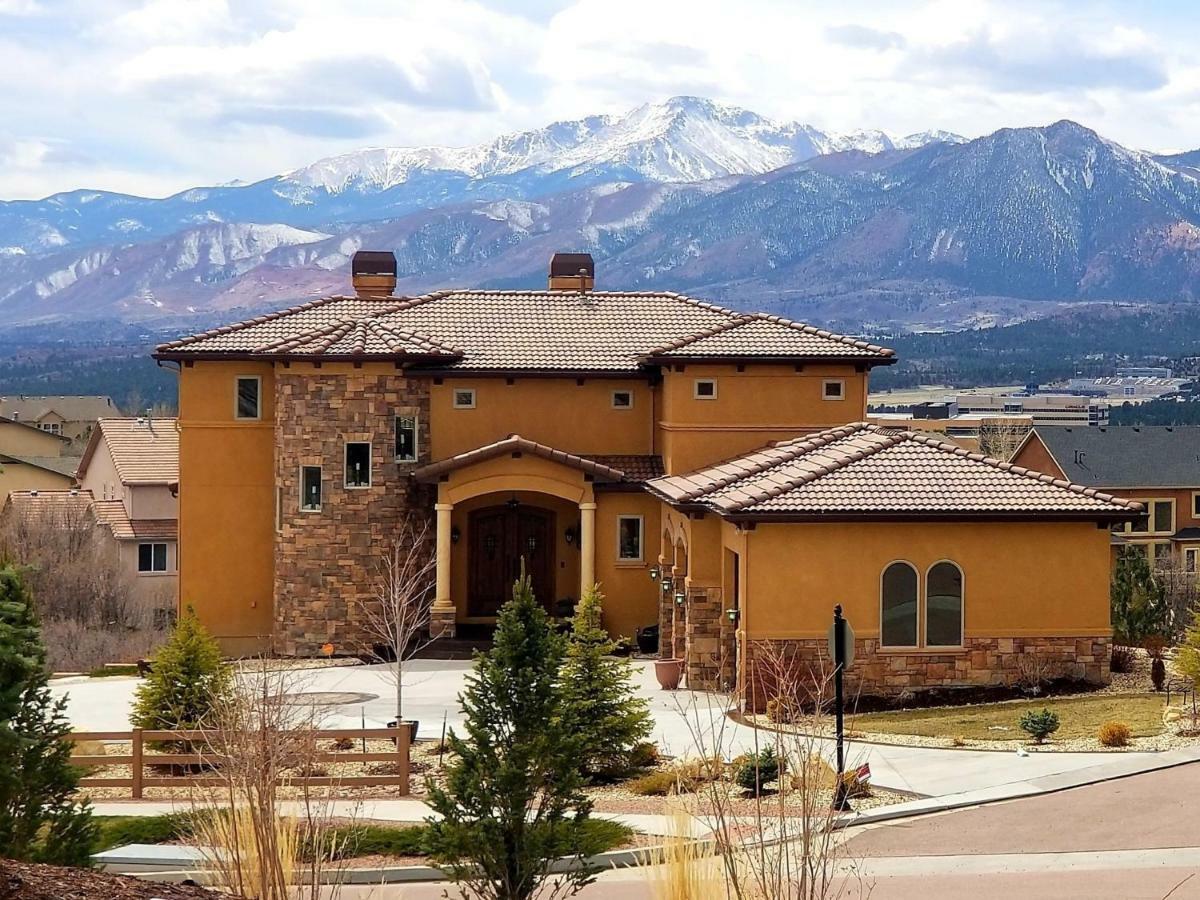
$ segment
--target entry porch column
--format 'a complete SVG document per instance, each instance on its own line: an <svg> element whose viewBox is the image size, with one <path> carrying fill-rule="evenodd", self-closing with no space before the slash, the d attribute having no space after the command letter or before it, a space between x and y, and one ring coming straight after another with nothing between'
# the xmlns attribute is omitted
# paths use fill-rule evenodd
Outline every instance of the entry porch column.
<svg viewBox="0 0 1200 900"><path fill-rule="evenodd" d="M580 581L581 585L580 598L595 584L595 512L598 505L594 502L583 501L578 504L580 515Z"/></svg>
<svg viewBox="0 0 1200 900"><path fill-rule="evenodd" d="M434 601L431 609L429 628L431 638L442 637L454 638L456 627L456 609L451 596L452 511L453 503L435 503L436 525L436 579Z"/></svg>

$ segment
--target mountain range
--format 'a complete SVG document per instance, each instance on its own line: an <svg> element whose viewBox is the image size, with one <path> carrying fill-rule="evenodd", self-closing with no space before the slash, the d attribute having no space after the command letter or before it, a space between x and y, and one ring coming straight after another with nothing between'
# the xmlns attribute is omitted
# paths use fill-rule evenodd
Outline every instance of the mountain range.
<svg viewBox="0 0 1200 900"><path fill-rule="evenodd" d="M608 288L672 288L745 308L759 308L859 331L956 328L1012 322L1088 301L1175 302L1200 300L1200 151L1159 157L1120 146L1069 120L1045 127L1005 129L973 140L937 131L895 138L876 130L837 135L698 98L680 97L619 116L595 116L512 135L469 148L377 148L336 156L258 183L193 189L159 200L89 190L0 204L0 323L116 318L131 320L226 314L348 289L348 258L359 248L395 250L405 293L447 286L541 286L550 253L564 249L588 249L597 259L599 285Z"/></svg>

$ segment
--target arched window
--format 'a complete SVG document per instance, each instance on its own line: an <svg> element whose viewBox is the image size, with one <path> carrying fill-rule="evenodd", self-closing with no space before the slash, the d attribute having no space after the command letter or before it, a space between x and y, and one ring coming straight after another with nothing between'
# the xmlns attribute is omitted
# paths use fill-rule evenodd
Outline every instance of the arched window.
<svg viewBox="0 0 1200 900"><path fill-rule="evenodd" d="M882 646L912 647L917 645L918 599L918 576L915 568L905 562L894 562L885 569L881 582L881 642Z"/></svg>
<svg viewBox="0 0 1200 900"><path fill-rule="evenodd" d="M926 595L926 645L931 646L962 646L963 597L963 575L958 566L951 562L943 561L932 566L927 574Z"/></svg>

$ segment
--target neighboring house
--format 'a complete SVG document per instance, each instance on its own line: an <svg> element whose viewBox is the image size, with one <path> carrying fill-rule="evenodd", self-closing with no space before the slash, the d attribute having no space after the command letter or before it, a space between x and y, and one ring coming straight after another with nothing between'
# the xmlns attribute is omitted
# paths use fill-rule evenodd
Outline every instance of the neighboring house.
<svg viewBox="0 0 1200 900"><path fill-rule="evenodd" d="M178 596L178 513L179 439L175 418L99 418L79 464L77 476L81 488L93 499L92 510L96 522L108 530L124 569L135 576L137 588L148 598L175 607Z"/></svg>
<svg viewBox="0 0 1200 900"><path fill-rule="evenodd" d="M23 422L0 417L0 508L12 491L41 490L66 490L74 485L74 472L79 458L62 456L63 451L70 443L68 438L45 431Z"/></svg>
<svg viewBox="0 0 1200 900"><path fill-rule="evenodd" d="M896 359L886 348L764 314L743 314L667 291L593 291L594 268L587 255L561 255L552 260L549 291L450 290L409 298L393 297L396 263L390 254L357 254L352 266L358 296L326 298L158 347L156 358L180 366L180 594L229 650L313 654L329 642L340 652L359 652L368 642L360 606L372 599L380 559L406 517L429 523L436 550L433 633L490 625L523 566L547 610L564 613L594 581L608 594L603 619L614 635L656 622L685 658L691 687L754 681L755 647L767 640L809 659L822 646L834 603L843 603L858 637L858 686L873 693L1015 680L1034 651L1096 681L1108 675L1108 526L1136 517L1135 506L912 433L855 423L865 419L869 371ZM1050 570L1047 553L1070 562Z"/></svg>
<svg viewBox="0 0 1200 900"><path fill-rule="evenodd" d="M66 437L71 441L71 448L76 456L86 444L96 421L101 417L118 415L119 411L109 396L45 396L17 395L0 397L0 417L22 422L49 433Z"/></svg>
<svg viewBox="0 0 1200 900"><path fill-rule="evenodd" d="M1014 457L1014 463L1145 504L1145 511L1135 519L1114 528L1114 546L1140 548L1156 566L1188 572L1200 571L1200 426L1117 426L1100 428L1038 427L1029 435Z"/></svg>

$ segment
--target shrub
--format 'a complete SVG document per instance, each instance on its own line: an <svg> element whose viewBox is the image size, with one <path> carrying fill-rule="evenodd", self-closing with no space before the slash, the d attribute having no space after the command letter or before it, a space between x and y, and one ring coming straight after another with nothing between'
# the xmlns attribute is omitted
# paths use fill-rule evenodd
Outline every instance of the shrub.
<svg viewBox="0 0 1200 900"><path fill-rule="evenodd" d="M746 754L735 763L734 780L738 786L755 795L761 794L766 784L777 780L781 773L781 765L773 747L767 746L756 754Z"/></svg>
<svg viewBox="0 0 1200 900"><path fill-rule="evenodd" d="M135 728L165 730L198 728L209 717L223 698L227 697L232 689L231 668L223 661L218 645L196 617L190 606L176 624L169 640L155 656L151 673L138 687L130 720Z"/></svg>
<svg viewBox="0 0 1200 900"><path fill-rule="evenodd" d="M628 761L631 769L636 770L653 768L660 763L660 754L657 745L652 742L641 742L635 745L630 752Z"/></svg>
<svg viewBox="0 0 1200 900"><path fill-rule="evenodd" d="M1098 734L1099 742L1106 747L1124 747L1129 744L1131 737L1131 729L1126 723L1118 721L1109 721L1101 725Z"/></svg>
<svg viewBox="0 0 1200 900"><path fill-rule="evenodd" d="M73 799L81 773L68 762L73 748L68 738L70 727L65 715L65 700L53 701L48 685L45 651L31 599L20 572L10 565L0 567L0 855L15 859L86 867L97 832L88 803Z"/></svg>
<svg viewBox="0 0 1200 900"><path fill-rule="evenodd" d="M333 749L336 751L349 751L354 750L356 745L354 739L347 737L341 737L334 740L333 745Z"/></svg>
<svg viewBox="0 0 1200 900"><path fill-rule="evenodd" d="M769 722L777 724L791 724L794 720L792 704L788 702L786 698L778 697L769 699L766 705L766 715Z"/></svg>
<svg viewBox="0 0 1200 900"><path fill-rule="evenodd" d="M1134 667L1134 652L1129 648L1117 645L1113 645L1110 654L1110 669L1112 673L1121 674L1132 672Z"/></svg>
<svg viewBox="0 0 1200 900"><path fill-rule="evenodd" d="M1165 662L1160 655L1155 655L1152 659L1150 673L1153 687L1156 692L1160 692L1163 690L1166 678L1166 673Z"/></svg>
<svg viewBox="0 0 1200 900"><path fill-rule="evenodd" d="M859 799L872 796L870 784L868 780L860 775L858 770L851 770L843 773L842 779L846 789L846 796L850 799Z"/></svg>
<svg viewBox="0 0 1200 900"><path fill-rule="evenodd" d="M666 796L672 794L693 793L699 784L693 779L689 778L687 773L679 767L673 767L669 769L651 772L630 780L625 786L629 790L636 794L643 796Z"/></svg>
<svg viewBox="0 0 1200 900"><path fill-rule="evenodd" d="M612 655L615 645L601 625L603 595L595 584L584 594L576 609L562 673L564 711L582 745L578 759L581 772L586 776L612 778L633 768L631 756L634 747L648 738L653 730L646 701L636 696L632 678L632 665L629 659Z"/></svg>
<svg viewBox="0 0 1200 900"><path fill-rule="evenodd" d="M1059 720L1057 714L1047 708L1043 708L1039 711L1030 710L1023 715L1020 720L1020 727L1034 738L1037 744L1044 743L1045 739L1059 729Z"/></svg>

